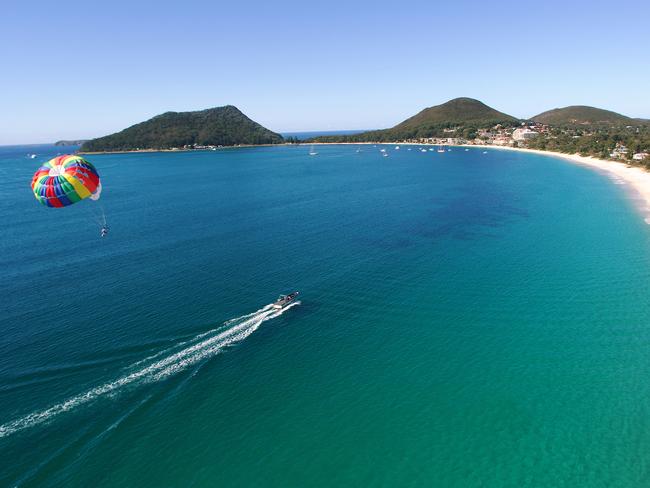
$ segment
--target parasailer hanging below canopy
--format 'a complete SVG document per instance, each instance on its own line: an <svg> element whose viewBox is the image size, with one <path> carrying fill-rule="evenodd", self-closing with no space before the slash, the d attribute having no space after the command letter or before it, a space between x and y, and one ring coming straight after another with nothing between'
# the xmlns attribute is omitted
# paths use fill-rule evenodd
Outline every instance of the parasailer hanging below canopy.
<svg viewBox="0 0 650 488"><path fill-rule="evenodd" d="M98 200L101 194L102 187L99 175L94 165L78 155L63 155L52 159L41 166L33 176L31 186L37 200L44 205L50 207L65 207L85 199ZM104 216L102 225L102 229L108 229ZM102 238L107 233L102 230Z"/></svg>

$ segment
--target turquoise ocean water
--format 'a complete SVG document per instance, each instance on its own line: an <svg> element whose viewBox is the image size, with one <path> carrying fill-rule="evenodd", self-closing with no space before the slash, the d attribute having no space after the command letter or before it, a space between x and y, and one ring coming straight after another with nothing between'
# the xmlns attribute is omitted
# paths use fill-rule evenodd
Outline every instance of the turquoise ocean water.
<svg viewBox="0 0 650 488"><path fill-rule="evenodd" d="M454 149L444 154L387 147L387 158L374 146L320 146L314 158L304 146L226 149L221 151L91 156L103 180L102 206L86 201L63 210L40 207L28 187L37 164L55 155L60 147L0 147L0 486L197 487L443 486L448 487L641 487L650 484L650 230L624 187L589 169L546 156L509 152ZM301 291L301 303L278 315L265 309L281 292ZM111 231L105 239L98 237L102 207Z"/></svg>

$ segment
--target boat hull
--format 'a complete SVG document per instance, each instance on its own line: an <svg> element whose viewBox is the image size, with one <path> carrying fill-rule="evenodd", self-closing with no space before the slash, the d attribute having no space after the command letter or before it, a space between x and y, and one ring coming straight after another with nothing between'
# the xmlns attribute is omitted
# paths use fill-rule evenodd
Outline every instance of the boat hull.
<svg viewBox="0 0 650 488"><path fill-rule="evenodd" d="M294 292L288 295L281 295L276 302L275 301L272 305L274 309L282 309L290 304L295 302L296 297L298 296L299 292Z"/></svg>

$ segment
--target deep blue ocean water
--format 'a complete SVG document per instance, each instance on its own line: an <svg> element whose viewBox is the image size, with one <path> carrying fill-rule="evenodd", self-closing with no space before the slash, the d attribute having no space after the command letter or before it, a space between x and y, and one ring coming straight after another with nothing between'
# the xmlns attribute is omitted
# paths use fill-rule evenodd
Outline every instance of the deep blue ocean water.
<svg viewBox="0 0 650 488"><path fill-rule="evenodd" d="M249 486L642 487L650 480L650 305L650 231L624 187L589 169L550 157L504 151L455 148L444 154L411 150L366 146L321 146L312 158L304 146L223 149L219 151L88 156L99 170L104 187L100 205L87 201L62 209L44 208L32 197L29 182L38 165L62 150L51 146L0 147L0 486ZM301 303L277 315L265 308L279 293L300 290ZM111 230L105 239L98 236L103 211Z"/></svg>

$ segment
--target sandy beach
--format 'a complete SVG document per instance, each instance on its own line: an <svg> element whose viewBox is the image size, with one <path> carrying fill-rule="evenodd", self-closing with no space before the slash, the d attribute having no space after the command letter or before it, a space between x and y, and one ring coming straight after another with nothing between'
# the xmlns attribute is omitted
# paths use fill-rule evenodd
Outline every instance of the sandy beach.
<svg viewBox="0 0 650 488"><path fill-rule="evenodd" d="M650 173L642 167L630 165L624 162L606 160L574 154L568 154L557 152L493 145L478 145L466 144L452 147L462 147L482 149L525 152L557 157L575 164L581 164L606 174L612 179L614 183L627 185L633 197L639 201L639 207L644 215L646 222L650 224ZM438 144L393 142L385 143L369 142L361 143L343 143L354 145L364 144L383 145L426 146ZM323 144L341 144L339 143L319 143Z"/></svg>
<svg viewBox="0 0 650 488"><path fill-rule="evenodd" d="M573 163L588 166L607 175L617 184L627 185L631 197L638 203L638 207L643 216L646 223L650 224L650 173L641 167L630 165L624 162L606 160L574 154L568 154L557 152L493 145L480 145L467 144L454 147L461 147L496 150L525 152L557 157ZM438 144L393 142L388 143L368 142L344 144L383 144L387 145L420 146L436 145ZM319 143L323 144L341 144L339 143Z"/></svg>
<svg viewBox="0 0 650 488"><path fill-rule="evenodd" d="M644 217L645 222L650 224L650 172L640 167L628 165L624 162L605 160L573 154L574 155L557 152L489 145L480 146L474 145L465 145L462 147L471 147L486 148L498 150L516 151L533 153L561 158L573 163L588 166L607 175L617 184L626 184L630 191L631 197L638 201L638 206Z"/></svg>
<svg viewBox="0 0 650 488"><path fill-rule="evenodd" d="M496 150L525 152L557 157L573 163L588 166L609 176L614 183L627 185L631 197L637 200L639 209L642 213L646 222L650 225L650 172L640 167L630 165L624 162L606 160L583 156L576 154L567 154L558 152L538 150L505 146L466 144L452 147L461 147ZM302 142L297 145L371 145L436 146L439 144L404 142L322 142L308 143ZM95 152L78 152L85 155L106 154L140 153L153 152L182 152L205 151L209 149L144 149L138 150ZM239 145L237 146L224 146L216 150L249 147L261 147L274 145ZM296 145L290 143L281 145Z"/></svg>

